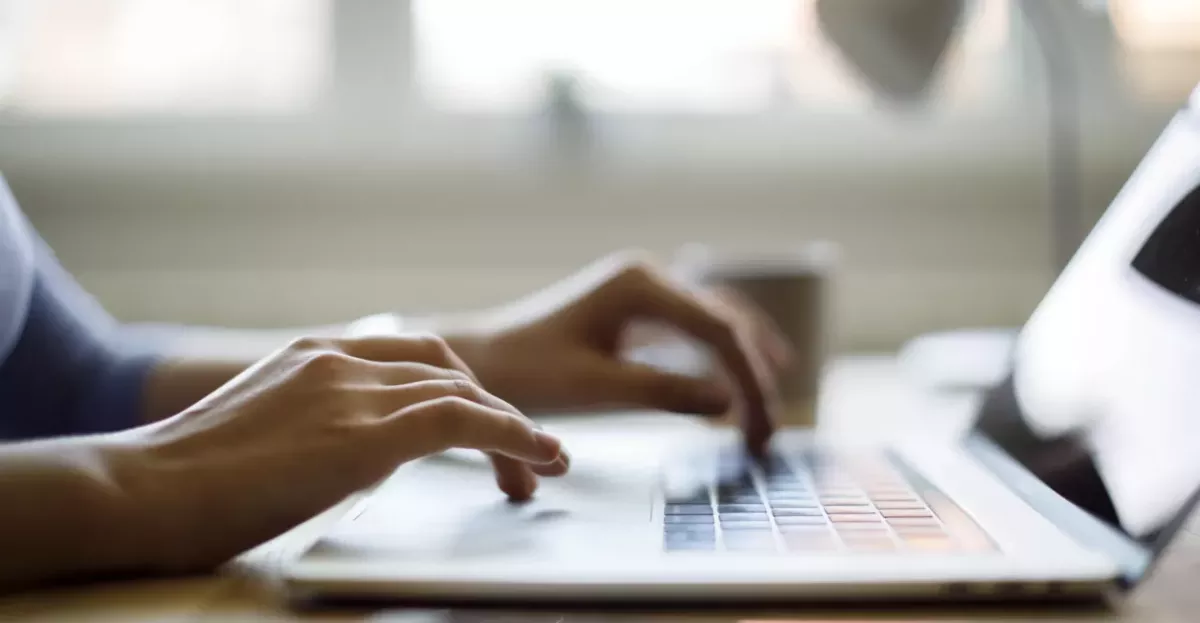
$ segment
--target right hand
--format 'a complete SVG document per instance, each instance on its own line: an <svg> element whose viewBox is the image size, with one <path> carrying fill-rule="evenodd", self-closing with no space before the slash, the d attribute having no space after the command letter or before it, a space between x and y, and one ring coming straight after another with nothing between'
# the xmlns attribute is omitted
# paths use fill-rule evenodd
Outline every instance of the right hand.
<svg viewBox="0 0 1200 623"><path fill-rule="evenodd" d="M567 458L556 438L543 432L509 404L484 391L440 338L428 336L328 340L302 339L262 360L179 415L117 435L113 479L125 488L137 524L161 529L159 548L167 548L170 568L209 568L280 534L342 500L345 496L379 481L404 462L454 447L483 450L491 456L500 488L512 498L529 498L537 484L533 472L554 477L567 471Z"/></svg>

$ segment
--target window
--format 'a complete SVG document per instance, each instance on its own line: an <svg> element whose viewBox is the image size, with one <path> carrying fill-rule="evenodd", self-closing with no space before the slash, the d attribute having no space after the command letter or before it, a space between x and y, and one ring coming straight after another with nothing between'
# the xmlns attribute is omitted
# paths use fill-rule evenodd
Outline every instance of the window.
<svg viewBox="0 0 1200 623"><path fill-rule="evenodd" d="M324 78L327 62L328 0L0 0L0 107L9 113L43 116L116 115L136 113L226 113L291 111L311 105Z"/></svg>
<svg viewBox="0 0 1200 623"><path fill-rule="evenodd" d="M435 107L457 110L507 112L531 109L543 101L557 77L566 74L575 82L588 108L616 111L746 112L782 103L801 106L840 107L866 102L870 95L820 34L813 0L507 0L413 0L417 87ZM1008 0L973 1L943 70L941 94L952 100L966 100L988 91L996 76L994 59L1003 53L1007 44L1010 6Z"/></svg>

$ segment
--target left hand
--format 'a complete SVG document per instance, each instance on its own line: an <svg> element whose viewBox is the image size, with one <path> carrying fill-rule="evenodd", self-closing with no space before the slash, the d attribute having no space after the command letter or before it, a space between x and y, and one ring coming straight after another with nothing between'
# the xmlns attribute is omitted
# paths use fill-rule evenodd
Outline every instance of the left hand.
<svg viewBox="0 0 1200 623"><path fill-rule="evenodd" d="M480 317L471 334L444 334L449 344L475 373L485 388L526 411L563 409L650 408L683 413L722 415L740 398L742 428L751 450L761 450L773 431L778 402L773 376L788 354L782 338L755 308L727 292L698 292L685 287L649 260L628 253L607 257L543 291ZM704 379L675 374L621 358L622 349L631 326L642 321L664 324L699 341L712 349L734 387Z"/></svg>

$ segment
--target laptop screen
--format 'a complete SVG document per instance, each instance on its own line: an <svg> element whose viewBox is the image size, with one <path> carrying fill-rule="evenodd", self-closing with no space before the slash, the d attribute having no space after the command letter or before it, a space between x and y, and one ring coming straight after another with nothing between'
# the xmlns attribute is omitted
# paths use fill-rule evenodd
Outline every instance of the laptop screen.
<svg viewBox="0 0 1200 623"><path fill-rule="evenodd" d="M1014 349L1011 378L990 394L975 429L1066 499L1154 552L1190 510L1200 485L1200 92L1198 88L1188 105L1173 118L1023 328Z"/></svg>

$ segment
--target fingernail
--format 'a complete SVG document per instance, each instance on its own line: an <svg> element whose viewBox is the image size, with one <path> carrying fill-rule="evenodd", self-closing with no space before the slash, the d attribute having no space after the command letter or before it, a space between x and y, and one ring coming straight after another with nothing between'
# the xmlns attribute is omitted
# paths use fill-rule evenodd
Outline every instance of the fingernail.
<svg viewBox="0 0 1200 623"><path fill-rule="evenodd" d="M562 454L562 445L560 440L556 437L540 430L534 430L534 439L542 455L550 459L556 458Z"/></svg>
<svg viewBox="0 0 1200 623"><path fill-rule="evenodd" d="M569 468L571 462L569 453L564 449L560 449L558 460L563 464L564 468Z"/></svg>

